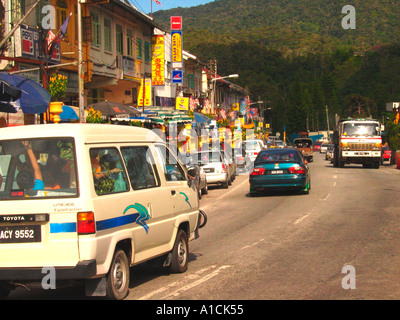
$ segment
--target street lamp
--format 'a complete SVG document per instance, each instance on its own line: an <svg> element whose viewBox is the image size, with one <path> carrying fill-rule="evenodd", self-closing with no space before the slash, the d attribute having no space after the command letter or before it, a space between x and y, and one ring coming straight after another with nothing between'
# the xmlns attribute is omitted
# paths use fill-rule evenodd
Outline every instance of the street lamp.
<svg viewBox="0 0 400 320"><path fill-rule="evenodd" d="M236 78L240 76L237 74L232 74L227 76L215 78L211 79L211 81L215 81L226 78Z"/></svg>
<svg viewBox="0 0 400 320"><path fill-rule="evenodd" d="M237 74L231 74L231 75L220 77L216 77L210 80L213 82L212 100L212 113L214 113L215 102L216 98L216 81L221 79L230 78L236 78L240 76Z"/></svg>

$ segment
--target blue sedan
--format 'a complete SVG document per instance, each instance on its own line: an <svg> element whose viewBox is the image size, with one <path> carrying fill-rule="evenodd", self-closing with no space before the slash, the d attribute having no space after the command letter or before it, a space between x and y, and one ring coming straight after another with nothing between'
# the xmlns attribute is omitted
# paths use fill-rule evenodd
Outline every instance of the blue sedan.
<svg viewBox="0 0 400 320"><path fill-rule="evenodd" d="M286 148L284 149L269 149L261 151L255 160L254 168L249 177L250 187L250 195L254 195L258 192L275 189L282 190L297 190L303 193L308 194L311 186L309 165L301 153L297 149L291 148Z"/></svg>

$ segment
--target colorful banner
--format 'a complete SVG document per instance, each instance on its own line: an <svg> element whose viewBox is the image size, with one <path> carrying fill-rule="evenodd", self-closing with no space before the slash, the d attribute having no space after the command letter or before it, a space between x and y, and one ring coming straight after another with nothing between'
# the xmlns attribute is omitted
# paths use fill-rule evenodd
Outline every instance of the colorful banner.
<svg viewBox="0 0 400 320"><path fill-rule="evenodd" d="M172 58L172 67L175 68L182 68L183 64L182 53L182 31L171 31L171 38Z"/></svg>
<svg viewBox="0 0 400 320"><path fill-rule="evenodd" d="M150 78L146 78L145 81L145 86L143 86L143 79L141 79L141 81L138 92L138 106L151 106L151 80Z"/></svg>
<svg viewBox="0 0 400 320"><path fill-rule="evenodd" d="M165 86L165 72L164 67L165 63L164 52L164 35L156 35L152 37L152 86Z"/></svg>
<svg viewBox="0 0 400 320"><path fill-rule="evenodd" d="M189 109L189 98L185 97L177 97L176 100L176 110L184 110L188 111Z"/></svg>

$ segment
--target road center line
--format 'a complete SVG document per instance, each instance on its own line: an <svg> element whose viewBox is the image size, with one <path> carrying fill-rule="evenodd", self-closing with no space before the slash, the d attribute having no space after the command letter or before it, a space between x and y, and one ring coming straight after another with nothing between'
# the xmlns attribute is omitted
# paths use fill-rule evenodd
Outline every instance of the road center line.
<svg viewBox="0 0 400 320"><path fill-rule="evenodd" d="M314 207L310 212L303 216L297 219L293 224L297 224L301 222L312 214L316 207Z"/></svg>
<svg viewBox="0 0 400 320"><path fill-rule="evenodd" d="M250 248L257 245L258 244L266 240L262 239L260 239L260 240L250 245L247 245L245 246L240 249L241 250L245 249Z"/></svg>

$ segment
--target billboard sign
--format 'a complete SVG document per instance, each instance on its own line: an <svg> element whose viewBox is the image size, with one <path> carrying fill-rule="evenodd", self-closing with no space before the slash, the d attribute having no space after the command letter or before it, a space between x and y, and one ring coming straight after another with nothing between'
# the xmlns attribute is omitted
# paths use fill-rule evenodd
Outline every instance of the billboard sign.
<svg viewBox="0 0 400 320"><path fill-rule="evenodd" d="M16 57L21 57L34 59L39 60L39 33L37 29L26 26L20 25L14 34L15 40L15 53ZM56 43L53 51L52 56L48 57L48 62L53 63L60 63L60 43ZM44 45L48 44L44 41Z"/></svg>

